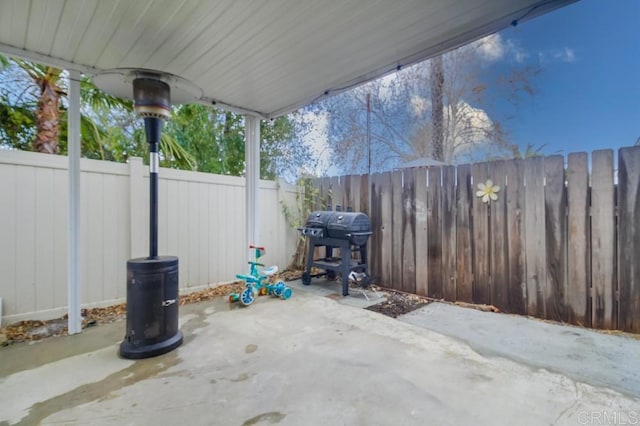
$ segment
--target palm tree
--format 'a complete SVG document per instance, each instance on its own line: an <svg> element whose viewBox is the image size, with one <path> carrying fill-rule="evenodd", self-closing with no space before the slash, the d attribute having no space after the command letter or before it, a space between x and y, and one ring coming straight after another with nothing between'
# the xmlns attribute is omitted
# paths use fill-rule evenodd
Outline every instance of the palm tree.
<svg viewBox="0 0 640 426"><path fill-rule="evenodd" d="M60 98L66 94L61 84L61 70L56 68L33 63L18 59L12 59L32 79L34 84L38 87L39 93L35 115L37 131L33 146L36 152L54 154L58 152L59 138L60 112Z"/></svg>

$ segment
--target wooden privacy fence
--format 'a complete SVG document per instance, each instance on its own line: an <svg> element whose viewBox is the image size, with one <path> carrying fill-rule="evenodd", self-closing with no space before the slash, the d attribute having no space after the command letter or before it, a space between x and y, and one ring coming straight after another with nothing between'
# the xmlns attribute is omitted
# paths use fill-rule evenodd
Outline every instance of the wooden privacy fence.
<svg viewBox="0 0 640 426"><path fill-rule="evenodd" d="M494 305L504 312L527 315L591 327L640 332L640 261L635 262L640 250L640 146L619 150L617 180L614 173L613 150L593 151L590 166L587 153L570 153L566 166L563 156L540 157L523 160L498 161L466 165L408 169L372 175L335 177L318 179L316 185L332 204L368 213L372 222L373 234L369 243L371 273L382 286L439 299ZM486 204L476 196L477 185L489 179L501 187L496 201Z"/></svg>

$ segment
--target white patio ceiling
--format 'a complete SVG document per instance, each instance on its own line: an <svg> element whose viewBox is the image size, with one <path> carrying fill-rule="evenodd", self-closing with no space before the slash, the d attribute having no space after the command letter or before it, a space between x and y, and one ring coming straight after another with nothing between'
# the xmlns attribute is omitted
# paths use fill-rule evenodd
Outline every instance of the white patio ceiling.
<svg viewBox="0 0 640 426"><path fill-rule="evenodd" d="M0 52L90 74L109 69L137 67L169 72L191 81L202 90L201 102L217 104L266 118L278 116L307 104L327 93L331 94L505 28L515 20L521 22L576 0L224 0L0 0Z"/></svg>

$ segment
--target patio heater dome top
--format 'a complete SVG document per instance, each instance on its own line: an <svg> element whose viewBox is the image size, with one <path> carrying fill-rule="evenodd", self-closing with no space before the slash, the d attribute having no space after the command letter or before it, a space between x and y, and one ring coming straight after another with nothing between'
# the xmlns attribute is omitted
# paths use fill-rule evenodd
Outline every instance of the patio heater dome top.
<svg viewBox="0 0 640 426"><path fill-rule="evenodd" d="M94 75L92 79L95 85L104 91L114 96L135 101L133 85L134 80L141 79L157 80L162 82L169 86L170 92L171 104L175 105L179 104L194 103L203 97L203 90L190 81L179 76L164 72L154 70L138 68L116 68L114 69L106 70Z"/></svg>

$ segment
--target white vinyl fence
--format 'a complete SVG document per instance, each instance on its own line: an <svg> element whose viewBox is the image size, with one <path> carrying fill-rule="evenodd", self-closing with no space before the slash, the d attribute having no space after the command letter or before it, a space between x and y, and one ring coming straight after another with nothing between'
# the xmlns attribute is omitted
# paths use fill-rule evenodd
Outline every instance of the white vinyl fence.
<svg viewBox="0 0 640 426"><path fill-rule="evenodd" d="M17 320L54 318L65 313L67 302L68 186L67 157L34 153L0 150L0 292L2 323L9 323ZM180 286L183 292L234 280L235 273L247 272L245 238L245 178L161 169L159 188L159 254L179 256ZM124 301L126 294L126 262L128 258L148 256L148 169L139 158L131 158L127 164L81 159L81 294L83 306L103 306ZM282 211L281 202L294 203L296 186L261 180L260 191L260 244L266 247L266 255L261 261L285 268L295 250L297 232L287 224Z"/></svg>

